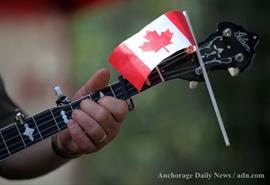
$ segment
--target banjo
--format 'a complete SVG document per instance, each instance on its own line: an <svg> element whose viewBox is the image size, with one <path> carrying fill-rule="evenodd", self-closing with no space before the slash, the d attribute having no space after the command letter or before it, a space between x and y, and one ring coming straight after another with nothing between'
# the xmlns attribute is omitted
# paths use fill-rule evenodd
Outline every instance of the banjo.
<svg viewBox="0 0 270 185"><path fill-rule="evenodd" d="M59 88L55 88L58 97L57 106L50 108L35 115L25 118L21 112L17 113L15 122L5 127L0 130L0 161L17 152L22 150L67 128L67 124L74 109L80 109L80 102L85 99L90 99L97 102L102 96L112 96L116 98L129 101L130 109L134 106L130 98L162 82L177 79L182 79L190 82L190 88L195 88L198 83L204 81L201 68L198 61L197 54L188 52L189 48L178 51L165 59L159 64L157 68L152 71L140 92L124 78L120 76L118 81L105 87L104 89L97 91L72 102L67 101L67 97L63 96ZM251 63L255 55L255 48L259 41L258 35L247 31L242 27L229 22L223 22L218 24L217 31L209 35L206 40L199 43L199 48L205 67L207 71L224 70L228 70L231 75L235 76L244 71Z"/></svg>

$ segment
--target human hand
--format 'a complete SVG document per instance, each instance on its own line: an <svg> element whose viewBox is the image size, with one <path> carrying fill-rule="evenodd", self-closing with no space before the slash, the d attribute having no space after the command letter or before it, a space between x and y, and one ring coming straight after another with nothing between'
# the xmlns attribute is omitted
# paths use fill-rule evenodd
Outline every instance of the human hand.
<svg viewBox="0 0 270 185"><path fill-rule="evenodd" d="M75 155L79 155L89 153L96 152L116 137L123 121L128 112L128 107L126 102L109 96L104 96L97 102L88 99L81 102L80 107L82 108L73 111L72 116L68 124L68 129L64 130L57 135L56 140L56 144L59 150L69 156ZM92 92L103 89L107 84L110 78L109 72L105 69L101 69L94 74L89 81L76 92L72 99L75 100Z"/></svg>

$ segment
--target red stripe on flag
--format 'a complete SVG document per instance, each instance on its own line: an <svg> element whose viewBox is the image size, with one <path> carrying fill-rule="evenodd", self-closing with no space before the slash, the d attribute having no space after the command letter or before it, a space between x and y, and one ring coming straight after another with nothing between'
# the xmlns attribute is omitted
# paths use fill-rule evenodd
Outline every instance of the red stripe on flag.
<svg viewBox="0 0 270 185"><path fill-rule="evenodd" d="M134 53L124 44L120 44L112 53L109 58L109 61L115 69L127 79L136 89L140 91L142 88L146 79L151 72L151 71Z"/></svg>
<svg viewBox="0 0 270 185"><path fill-rule="evenodd" d="M185 17L182 12L176 11L172 11L165 13L165 14L170 21L186 36L192 45L195 45L195 42L193 36L192 38L192 34L190 30L187 22Z"/></svg>

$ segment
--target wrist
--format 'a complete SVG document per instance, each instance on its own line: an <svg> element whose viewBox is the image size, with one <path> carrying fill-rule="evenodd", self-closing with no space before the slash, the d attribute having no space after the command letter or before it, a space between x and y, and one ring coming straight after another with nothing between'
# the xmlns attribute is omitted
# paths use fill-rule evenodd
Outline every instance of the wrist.
<svg viewBox="0 0 270 185"><path fill-rule="evenodd" d="M78 156L82 156L80 154L76 154L68 152L63 149L63 147L60 147L60 144L58 140L58 135L56 134L52 136L51 139L51 143L52 149L57 156L68 159L74 159L80 157Z"/></svg>

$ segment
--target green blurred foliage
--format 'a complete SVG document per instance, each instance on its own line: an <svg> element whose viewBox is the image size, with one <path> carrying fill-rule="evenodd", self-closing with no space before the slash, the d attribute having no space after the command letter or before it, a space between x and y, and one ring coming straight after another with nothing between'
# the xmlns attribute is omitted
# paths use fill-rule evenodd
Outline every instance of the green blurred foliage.
<svg viewBox="0 0 270 185"><path fill-rule="evenodd" d="M116 4L112 6L81 13L73 17L71 26L74 56L73 65L78 87L85 82L95 71L102 67L109 68L112 73L112 82L116 80L117 73L108 63L108 57L113 49L121 42L135 33L147 24L166 11L173 9L188 10L198 41L205 39L208 34L215 31L217 23L221 21L230 21L243 25L246 29L258 33L261 37L261 43L257 51L257 56L251 68L236 78L231 78L226 71L211 73L210 77L232 145L231 147L225 147L205 85L201 83L195 91L188 90L188 82L178 80L169 82L150 89L134 98L136 110L129 114L116 140L97 153L83 158L86 173L89 177L88 184L187 184L263 184L268 179L212 180L196 180L186 181L182 179L158 179L159 172L175 173L196 172L216 172L227 173L240 172L269 174L269 88L269 77L268 66L269 56L267 52L269 45L269 31L270 27L266 19L270 16L267 1L215 0L193 1L176 0L160 1L151 0L147 1L135 0Z"/></svg>

